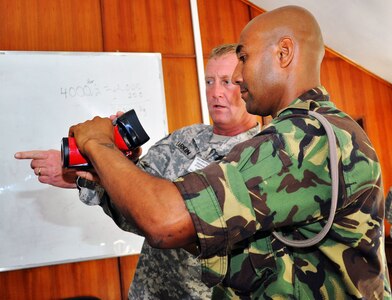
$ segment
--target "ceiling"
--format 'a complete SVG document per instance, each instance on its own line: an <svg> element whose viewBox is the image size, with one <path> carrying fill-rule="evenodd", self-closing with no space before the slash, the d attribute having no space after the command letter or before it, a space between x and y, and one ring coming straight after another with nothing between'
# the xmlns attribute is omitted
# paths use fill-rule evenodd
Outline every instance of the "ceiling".
<svg viewBox="0 0 392 300"><path fill-rule="evenodd" d="M317 19L323 32L324 42L326 46L366 70L392 84L392 1L388 0L292 0L250 0L250 2L266 11L286 5L296 5L301 6L309 10Z"/></svg>

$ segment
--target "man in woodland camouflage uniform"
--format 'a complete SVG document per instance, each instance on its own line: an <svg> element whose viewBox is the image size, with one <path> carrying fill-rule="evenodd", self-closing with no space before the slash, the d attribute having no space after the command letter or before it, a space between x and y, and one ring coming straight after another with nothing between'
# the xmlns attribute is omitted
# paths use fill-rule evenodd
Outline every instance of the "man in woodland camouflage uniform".
<svg viewBox="0 0 392 300"><path fill-rule="evenodd" d="M152 146L147 153L139 161L137 165L148 173L161 177L173 180L190 172L204 167L210 163L221 159L238 143L249 139L258 133L260 129L255 116L248 114L240 94L239 87L231 83L231 76L238 62L236 54L236 44L224 44L213 49L208 60L205 73L207 101L209 113L213 122L213 126L200 124L185 127L174 132ZM129 299L211 299L211 289L201 282L201 273L200 266L196 258L188 252L182 249L160 249L152 248L145 242L142 247L136 272L129 291ZM101 205L107 214L111 216L121 229L132 232L139 233L134 226L130 223L115 209L104 189L95 183L79 179L80 199L88 205ZM33 159L32 164L33 168L41 167L41 177L54 178L54 170L60 171L58 167L48 171L48 165L60 165L58 152L53 153L40 151L22 152L23 158L32 159L32 154L53 158ZM68 187L66 183L62 185L51 180L46 183L61 187ZM75 187L75 173L71 179L71 187Z"/></svg>
<svg viewBox="0 0 392 300"><path fill-rule="evenodd" d="M208 286L215 286L213 296L217 299L233 298L248 299L390 299L390 288L384 250L384 201L380 166L375 152L363 130L346 114L335 107L320 82L320 66L325 51L318 23L309 12L296 6L287 6L256 16L242 31L237 51L239 62L233 75L233 81L239 85L248 112L273 117L272 122L255 137L238 145L219 163L212 163L204 169L185 175L174 182L151 176L133 165L114 145L111 119L97 118L70 128L70 135L75 137L79 150L90 159L98 175L101 183L118 209L142 231L150 245L161 248L184 247L199 257L202 268L202 279ZM337 164L338 202L332 225L324 238L312 246L301 248L289 246L276 237L276 232L293 240L307 240L320 232L327 222L333 193L331 175L336 166L328 163L334 156L330 155L326 129L314 116L316 111L331 123L336 137Z"/></svg>

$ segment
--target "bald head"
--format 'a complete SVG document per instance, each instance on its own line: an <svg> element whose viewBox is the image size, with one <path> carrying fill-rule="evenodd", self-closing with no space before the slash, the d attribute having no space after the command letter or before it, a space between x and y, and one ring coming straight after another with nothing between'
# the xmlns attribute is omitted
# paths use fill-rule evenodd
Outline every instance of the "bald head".
<svg viewBox="0 0 392 300"><path fill-rule="evenodd" d="M278 111L286 106L303 93L310 89L320 85L320 70L322 59L324 55L324 45L319 25L314 17L309 11L297 6L285 6L260 15L249 22L241 34L237 52L240 61L232 80L238 80L249 112L261 115L275 115Z"/></svg>
<svg viewBox="0 0 392 300"><path fill-rule="evenodd" d="M263 38L272 43L276 42L284 37L289 37L299 44L300 50L313 53L313 56L321 63L324 53L324 44L320 28L316 20L312 14L304 8L296 6L286 6L270 11L258 16L249 22L244 31L252 31L261 38Z"/></svg>

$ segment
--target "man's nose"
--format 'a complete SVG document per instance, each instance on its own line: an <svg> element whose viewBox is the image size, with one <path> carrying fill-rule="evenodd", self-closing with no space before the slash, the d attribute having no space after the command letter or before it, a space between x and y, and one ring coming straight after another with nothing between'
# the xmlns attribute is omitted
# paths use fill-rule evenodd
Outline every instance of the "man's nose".
<svg viewBox="0 0 392 300"><path fill-rule="evenodd" d="M223 89L222 85L218 83L214 83L212 87L211 86L212 95L215 97L221 97L223 94Z"/></svg>
<svg viewBox="0 0 392 300"><path fill-rule="evenodd" d="M236 67L232 75L232 76L231 80L233 84L238 85L240 85L242 82L243 81L242 76L242 67L240 62L238 63L237 63Z"/></svg>

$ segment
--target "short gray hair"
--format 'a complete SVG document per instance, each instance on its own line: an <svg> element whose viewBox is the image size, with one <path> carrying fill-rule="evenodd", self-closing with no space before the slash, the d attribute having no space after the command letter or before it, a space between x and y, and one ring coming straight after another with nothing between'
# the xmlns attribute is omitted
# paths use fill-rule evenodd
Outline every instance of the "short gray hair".
<svg viewBox="0 0 392 300"><path fill-rule="evenodd" d="M216 47L212 49L208 58L209 59L217 57L220 57L226 54L232 53L236 54L236 52L237 44L233 43L234 44L223 44Z"/></svg>

